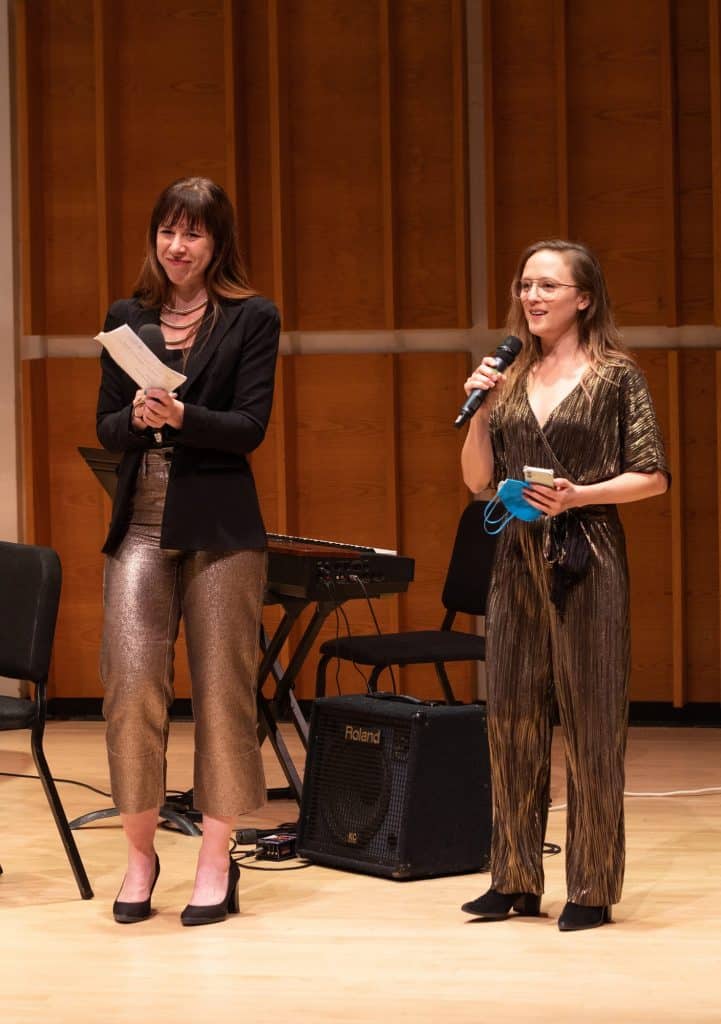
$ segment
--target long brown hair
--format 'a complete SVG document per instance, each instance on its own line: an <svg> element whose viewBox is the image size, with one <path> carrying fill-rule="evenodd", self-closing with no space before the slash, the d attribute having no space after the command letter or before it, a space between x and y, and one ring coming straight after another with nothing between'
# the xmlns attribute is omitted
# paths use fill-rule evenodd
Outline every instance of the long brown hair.
<svg viewBox="0 0 721 1024"><path fill-rule="evenodd" d="M156 255L157 230L162 226L172 227L185 220L191 230L204 230L213 240L213 256L205 274L205 283L214 323L218 313L219 298L243 299L257 294L250 285L240 249L233 206L224 190L208 178L188 177L174 182L165 188L156 201L151 214L146 240L146 253L133 293L145 307L156 307L169 300L172 286Z"/></svg>
<svg viewBox="0 0 721 1024"><path fill-rule="evenodd" d="M527 262L534 254L545 250L559 253L567 260L573 282L580 292L588 296L589 304L576 312L579 343L586 353L592 370L602 376L604 368L631 364L635 361L623 343L614 318L602 268L595 254L585 245L561 239L537 241L529 246L520 256L511 286L511 300L506 323L508 332L523 340L523 348L508 373L508 387L504 390L507 396L523 384L532 368L542 357L540 339L530 331L517 289Z"/></svg>

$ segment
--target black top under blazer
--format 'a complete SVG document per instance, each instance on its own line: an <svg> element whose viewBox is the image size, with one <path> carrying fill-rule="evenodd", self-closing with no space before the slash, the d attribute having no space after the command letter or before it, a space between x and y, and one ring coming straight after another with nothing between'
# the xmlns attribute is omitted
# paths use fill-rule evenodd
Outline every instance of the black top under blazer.
<svg viewBox="0 0 721 1024"><path fill-rule="evenodd" d="M173 446L160 540L161 548L188 550L214 550L265 549L267 542L254 481L247 457L263 440L271 411L280 326L279 313L271 301L258 296L240 300L221 300L218 319L209 336L192 350L185 372L188 378L176 392L185 405L182 429L163 427L161 444ZM102 374L96 416L97 436L107 450L124 453L118 468L118 481L109 531L102 551L112 554L122 541L129 524L137 474L144 451L157 446L154 430L135 431L131 426L132 402L138 386L103 349L101 356ZM159 308L145 308L135 298L116 301L106 315L105 332L126 323L137 333L144 324L159 324Z"/></svg>

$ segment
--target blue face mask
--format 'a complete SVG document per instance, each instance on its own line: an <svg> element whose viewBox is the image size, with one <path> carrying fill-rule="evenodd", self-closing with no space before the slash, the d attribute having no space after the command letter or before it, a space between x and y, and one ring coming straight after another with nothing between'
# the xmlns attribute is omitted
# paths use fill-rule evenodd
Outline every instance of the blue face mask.
<svg viewBox="0 0 721 1024"><path fill-rule="evenodd" d="M506 479L500 483L495 497L486 507L484 514L484 530L491 535L500 533L511 519L515 517L524 521L532 521L542 516L542 512L528 503L524 496L527 486L523 481L515 479Z"/></svg>

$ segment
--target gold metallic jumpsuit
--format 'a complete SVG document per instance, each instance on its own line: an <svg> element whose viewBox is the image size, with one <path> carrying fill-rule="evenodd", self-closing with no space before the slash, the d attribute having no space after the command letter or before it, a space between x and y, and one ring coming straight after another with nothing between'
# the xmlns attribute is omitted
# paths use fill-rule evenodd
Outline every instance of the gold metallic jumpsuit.
<svg viewBox="0 0 721 1024"><path fill-rule="evenodd" d="M529 523L513 519L500 536L487 613L488 722L493 784L494 818L491 864L492 886L501 892L543 893L542 849L548 805L553 702L556 698L565 738L567 777L566 868L568 899L581 905L598 906L619 902L624 872L624 759L627 729L629 655L628 578L624 533L615 505L586 507ZM496 483L504 478L521 479L524 464L551 467L556 475L582 485L607 480L625 472L667 472L663 444L644 377L632 364L586 373L583 382L556 406L541 429L522 387L493 410L490 423Z"/></svg>

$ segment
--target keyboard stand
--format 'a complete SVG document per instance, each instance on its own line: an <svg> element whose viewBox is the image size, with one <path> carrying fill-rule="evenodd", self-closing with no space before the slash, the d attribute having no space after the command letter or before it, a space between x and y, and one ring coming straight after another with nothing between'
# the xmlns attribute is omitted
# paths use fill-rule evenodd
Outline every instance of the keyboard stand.
<svg viewBox="0 0 721 1024"><path fill-rule="evenodd" d="M269 798L291 798L300 803L302 790L301 780L278 726L278 717L288 712L305 749L308 745L309 727L294 693L294 685L299 672L328 616L338 605L337 601L319 601L284 671L278 662L278 656L294 625L302 613L312 602L307 599L270 594L267 603L280 603L285 611L269 642L264 630L261 637L262 657L258 673L258 694L259 734L262 741L266 736L271 743L288 782L288 788L268 790ZM275 680L275 691L270 699L263 692L263 688L270 674Z"/></svg>

